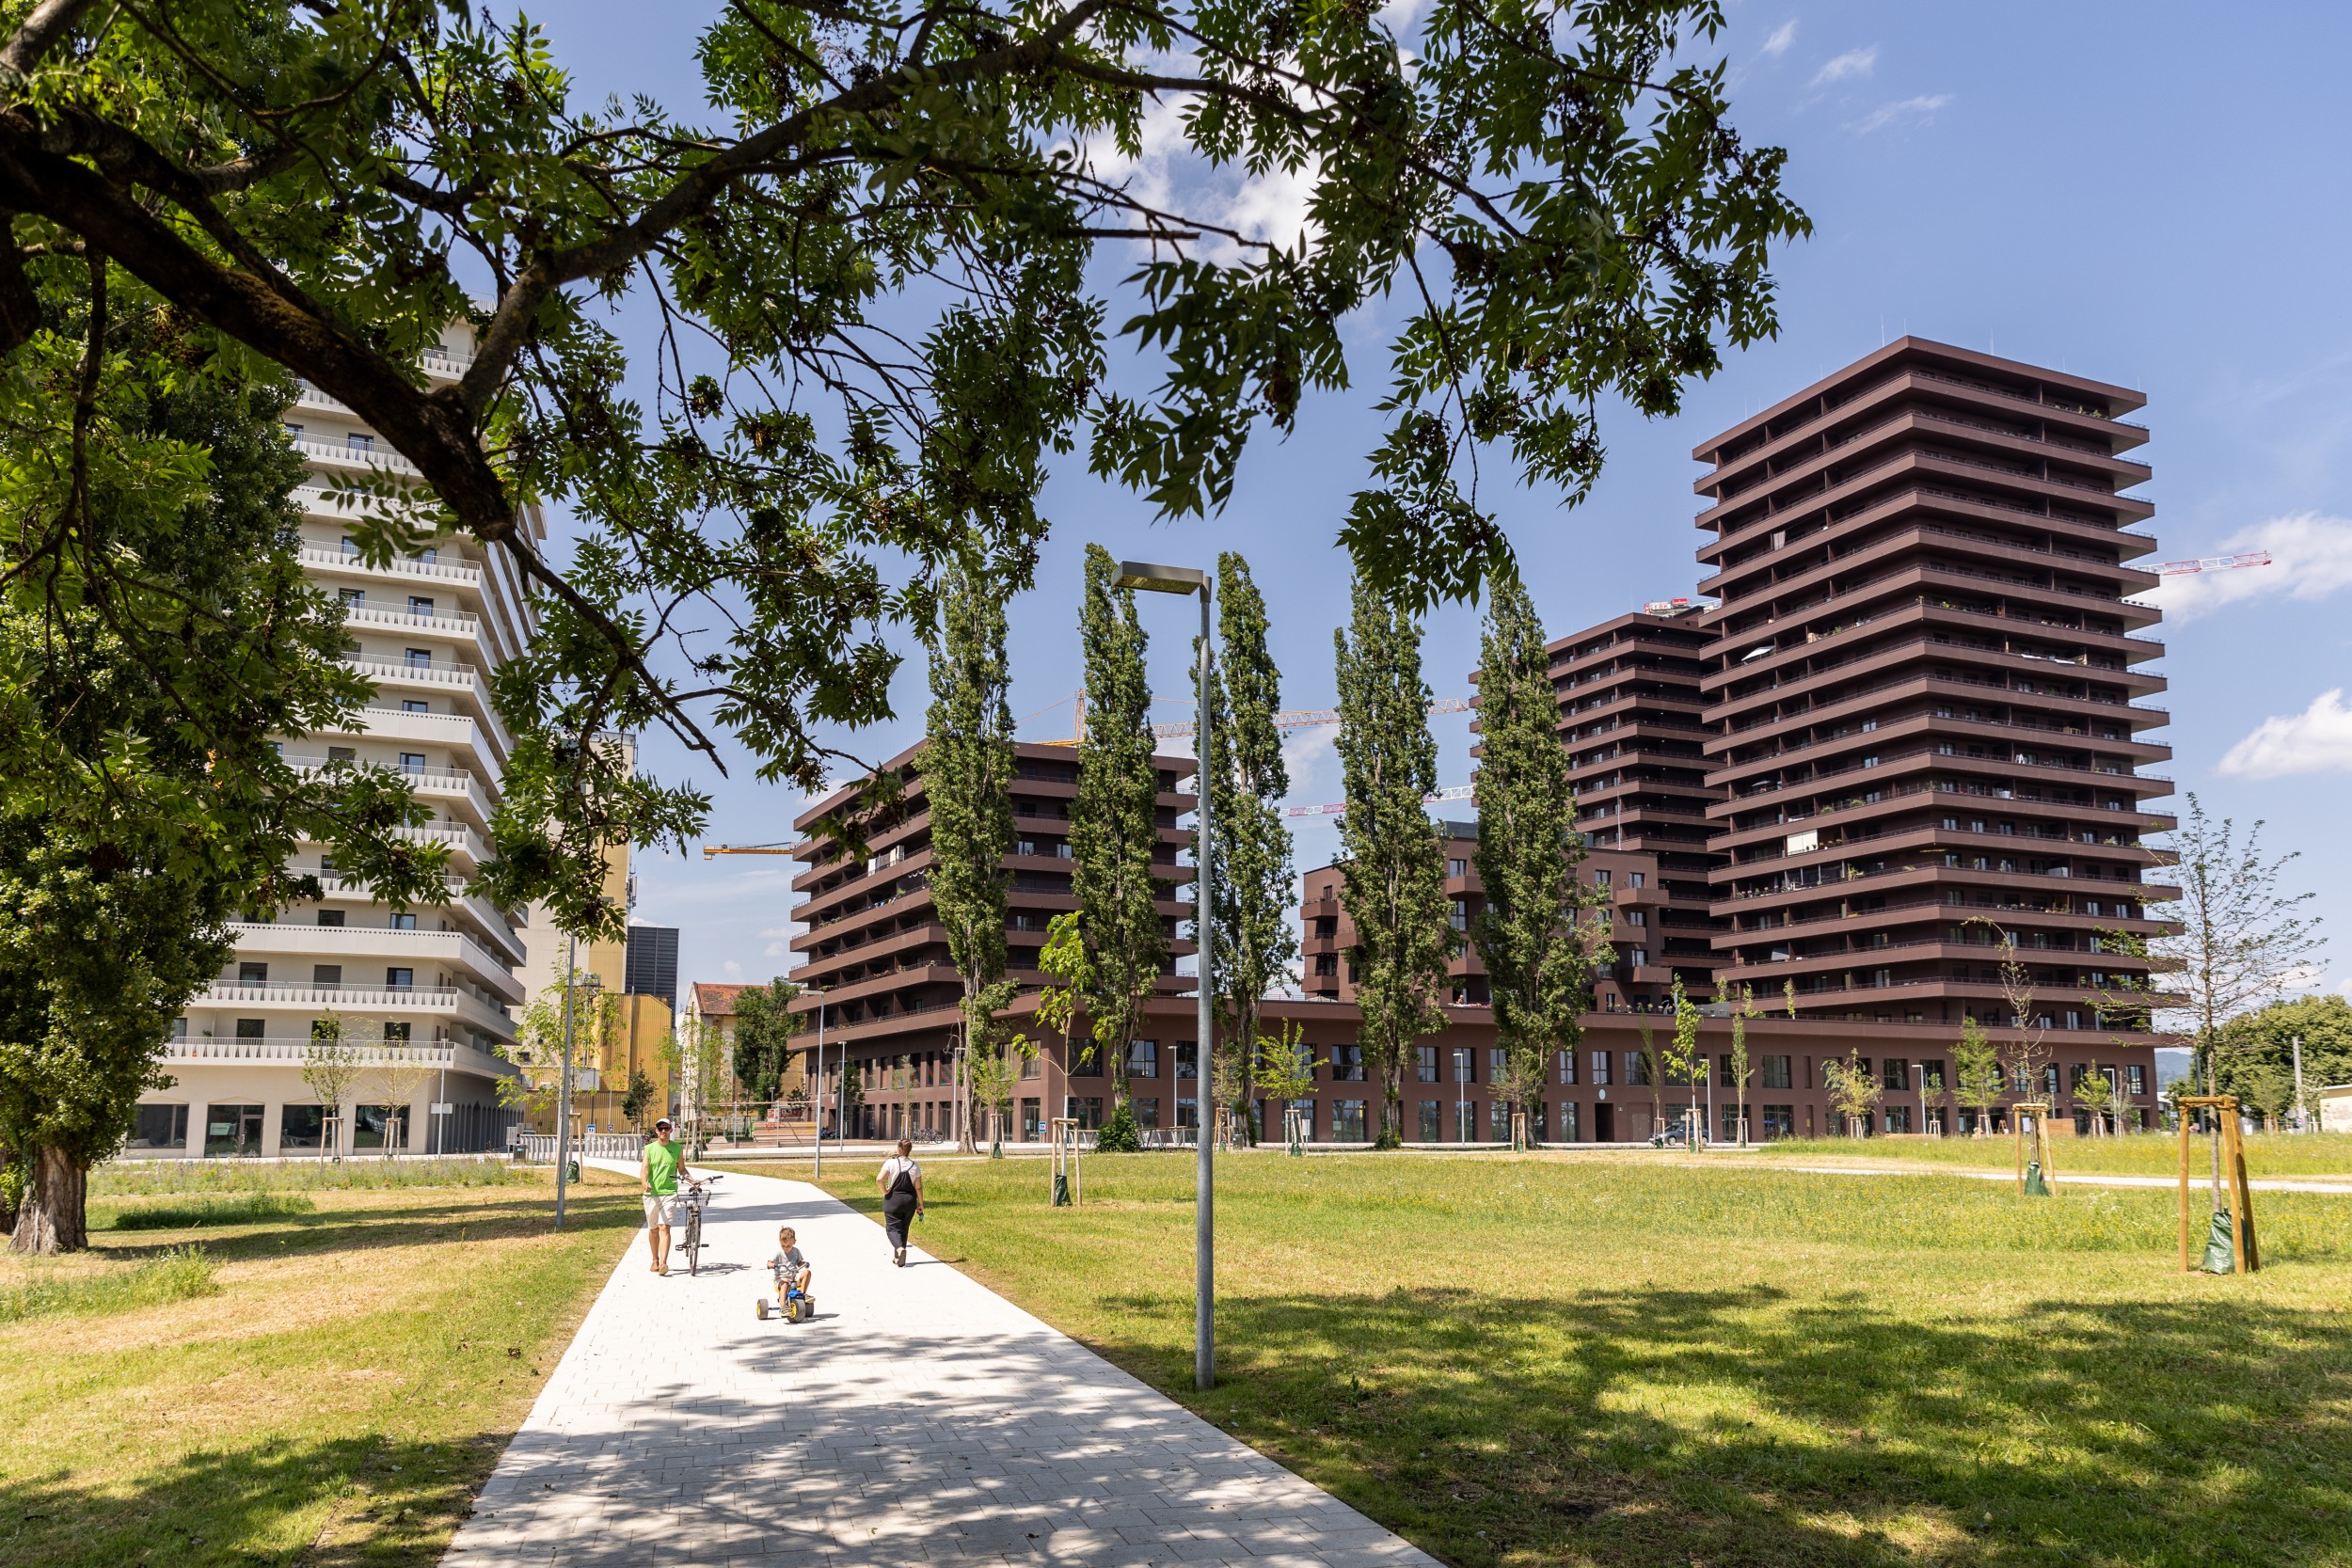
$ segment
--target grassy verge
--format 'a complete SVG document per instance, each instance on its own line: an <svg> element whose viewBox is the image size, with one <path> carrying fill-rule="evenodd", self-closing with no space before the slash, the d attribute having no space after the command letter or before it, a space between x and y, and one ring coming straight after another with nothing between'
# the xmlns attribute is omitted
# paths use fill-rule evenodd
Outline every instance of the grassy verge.
<svg viewBox="0 0 2352 1568"><path fill-rule="evenodd" d="M553 1234L548 1175L449 1169L457 1185L353 1180L344 1167L238 1167L243 1195L214 1165L172 1173L103 1173L94 1186L148 1196L195 1187L197 1196L138 1205L210 1216L166 1238L135 1228L94 1228L92 1252L45 1264L0 1260L0 1305L28 1291L45 1305L38 1320L12 1323L0 1306L0 1561L53 1568L115 1568L115 1564L434 1564L632 1232L637 1205L624 1182L593 1171L572 1196L572 1225ZM212 1295L126 1301L190 1256L209 1266ZM297 1197L290 1168L325 1178Z"/></svg>
<svg viewBox="0 0 2352 1568"><path fill-rule="evenodd" d="M359 1156L338 1161L239 1162L225 1160L177 1160L110 1164L92 1174L89 1190L92 1199L175 1194L342 1191L507 1185L534 1179L500 1159L462 1157L419 1160L382 1160ZM535 1180L548 1180L543 1170Z"/></svg>
<svg viewBox="0 0 2352 1568"><path fill-rule="evenodd" d="M1756 1146L1750 1153L1767 1159L1848 1160L2006 1170L2014 1168L2014 1141L2006 1135L1983 1138L1840 1139L1789 1140ZM2147 1133L2123 1136L2069 1137L2053 1140L2052 1160L2058 1173L2177 1176L2179 1160L2177 1133ZM2251 1134L2243 1140L2249 1175L2256 1178L2336 1177L2352 1180L2352 1133ZM2192 1137L2192 1169L2203 1170L2209 1139Z"/></svg>
<svg viewBox="0 0 2352 1568"><path fill-rule="evenodd" d="M1191 1389L1191 1162L1141 1155L1089 1159L1085 1209L1048 1210L1041 1162L942 1165L930 1174L924 1243L1238 1435L1460 1568L1502 1564L2244 1564L2352 1563L2352 1200L2287 1194L2261 1206L2271 1269L2246 1279L2173 1273L2170 1194L2123 1190L2021 1200L1994 1185L1932 1176L1898 1181L1619 1162L1446 1157L1224 1160L1218 1198L1220 1387ZM871 1212L870 1171L858 1167L827 1185Z"/></svg>
<svg viewBox="0 0 2352 1568"><path fill-rule="evenodd" d="M93 1226L119 1230L167 1229L226 1227L315 1212L315 1201L302 1193L266 1191L229 1194L206 1193L183 1200L144 1203L120 1209L94 1203L89 1217Z"/></svg>
<svg viewBox="0 0 2352 1568"><path fill-rule="evenodd" d="M200 1245L175 1249L108 1271L63 1275L38 1267L22 1271L19 1277L0 1287L0 1323L11 1323L42 1316L92 1316L155 1307L221 1293L215 1263Z"/></svg>

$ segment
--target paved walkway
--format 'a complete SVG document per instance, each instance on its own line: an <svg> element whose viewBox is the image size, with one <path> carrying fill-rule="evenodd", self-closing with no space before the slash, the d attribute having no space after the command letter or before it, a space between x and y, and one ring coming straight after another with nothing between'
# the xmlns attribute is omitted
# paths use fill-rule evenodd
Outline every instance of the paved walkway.
<svg viewBox="0 0 2352 1568"><path fill-rule="evenodd" d="M880 1227L805 1182L732 1174L719 1183L700 1276L651 1275L642 1239L623 1258L443 1560L449 1568L785 1568L982 1562L1102 1565L1249 1564L1256 1568L1436 1568L1436 1560L919 1249L897 1271ZM754 1317L780 1224L792 1224L816 1272L817 1321L794 1325Z"/></svg>

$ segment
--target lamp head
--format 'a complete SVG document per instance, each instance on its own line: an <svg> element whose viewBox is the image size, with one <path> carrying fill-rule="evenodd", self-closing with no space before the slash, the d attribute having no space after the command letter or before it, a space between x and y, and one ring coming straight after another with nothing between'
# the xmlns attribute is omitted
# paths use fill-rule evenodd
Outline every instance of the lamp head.
<svg viewBox="0 0 2352 1568"><path fill-rule="evenodd" d="M1205 594L1210 586L1207 573L1193 568L1132 562L1121 562L1114 583L1117 587L1185 595L1198 592Z"/></svg>

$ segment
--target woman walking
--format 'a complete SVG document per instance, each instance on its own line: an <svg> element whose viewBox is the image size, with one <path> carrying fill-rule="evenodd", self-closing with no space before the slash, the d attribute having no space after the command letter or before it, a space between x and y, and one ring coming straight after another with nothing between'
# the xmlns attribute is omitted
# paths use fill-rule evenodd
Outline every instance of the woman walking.
<svg viewBox="0 0 2352 1568"><path fill-rule="evenodd" d="M882 1192L886 1231L893 1250L895 1266L905 1267L910 1220L924 1213L921 1167L912 1157L912 1140L903 1138L898 1142L896 1157L884 1163L878 1175L877 1183Z"/></svg>

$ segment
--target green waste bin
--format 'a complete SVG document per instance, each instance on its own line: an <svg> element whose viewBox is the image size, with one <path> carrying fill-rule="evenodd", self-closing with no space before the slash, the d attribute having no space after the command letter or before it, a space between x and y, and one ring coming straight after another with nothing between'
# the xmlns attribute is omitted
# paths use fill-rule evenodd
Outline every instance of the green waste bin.
<svg viewBox="0 0 2352 1568"><path fill-rule="evenodd" d="M2025 1196L2051 1196L2039 1161L2030 1161L2026 1168Z"/></svg>

